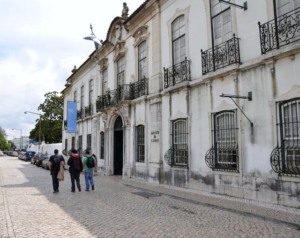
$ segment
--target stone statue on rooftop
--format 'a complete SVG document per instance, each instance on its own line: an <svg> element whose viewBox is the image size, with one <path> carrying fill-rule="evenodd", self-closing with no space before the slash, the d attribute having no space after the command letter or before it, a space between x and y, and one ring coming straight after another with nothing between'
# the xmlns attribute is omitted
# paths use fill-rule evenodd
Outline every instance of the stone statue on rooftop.
<svg viewBox="0 0 300 238"><path fill-rule="evenodd" d="M129 9L126 2L124 2L123 5L122 16L123 18L127 18L128 16Z"/></svg>

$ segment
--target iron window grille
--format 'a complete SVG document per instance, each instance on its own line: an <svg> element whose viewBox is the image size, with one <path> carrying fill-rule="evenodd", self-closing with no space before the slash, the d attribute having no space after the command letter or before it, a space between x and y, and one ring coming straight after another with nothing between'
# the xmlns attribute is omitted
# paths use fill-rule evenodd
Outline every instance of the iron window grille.
<svg viewBox="0 0 300 238"><path fill-rule="evenodd" d="M104 159L104 132L100 132L100 159Z"/></svg>
<svg viewBox="0 0 300 238"><path fill-rule="evenodd" d="M142 125L140 125L136 127L136 136L137 140L136 153L136 161L139 162L145 162L145 139L144 126Z"/></svg>
<svg viewBox="0 0 300 238"><path fill-rule="evenodd" d="M299 32L300 22L299 20L300 16L300 7L295 9L277 17L277 14L275 10L275 19L262 24L258 21L260 38L261 53L264 54L275 49L279 49L279 48L292 43L300 40L300 30Z"/></svg>
<svg viewBox="0 0 300 238"><path fill-rule="evenodd" d="M202 64L202 74L204 75L208 73L228 66L234 64L241 64L240 57L239 40L240 39L235 37L234 33L232 38L212 48L205 51L201 50Z"/></svg>
<svg viewBox="0 0 300 238"><path fill-rule="evenodd" d="M208 150L205 156L205 159L207 166L214 170L224 171L237 172L239 171L239 162L238 149L237 134L238 130L237 125L236 110L231 110L229 111L224 111L213 114L212 125L213 142L212 148Z"/></svg>
<svg viewBox="0 0 300 238"><path fill-rule="evenodd" d="M65 139L65 149L64 149L67 154L68 151L68 139Z"/></svg>
<svg viewBox="0 0 300 238"><path fill-rule="evenodd" d="M78 153L81 157L82 155L82 136L81 134L78 138Z"/></svg>
<svg viewBox="0 0 300 238"><path fill-rule="evenodd" d="M182 167L188 168L188 133L187 120L185 119L178 119L174 121L172 121L172 134L171 132L172 145L165 155L165 159L167 163L171 166Z"/></svg>
<svg viewBox="0 0 300 238"><path fill-rule="evenodd" d="M179 83L186 81L191 81L191 76L190 67L191 61L186 58L185 59L185 60L179 63L168 68L163 67L164 75L164 88L169 88L167 87L173 86Z"/></svg>
<svg viewBox="0 0 300 238"><path fill-rule="evenodd" d="M276 112L277 141L277 146L273 150L271 154L270 159L271 165L273 170L280 175L291 176L300 176L300 98L296 98L290 100L278 102L276 104Z"/></svg>

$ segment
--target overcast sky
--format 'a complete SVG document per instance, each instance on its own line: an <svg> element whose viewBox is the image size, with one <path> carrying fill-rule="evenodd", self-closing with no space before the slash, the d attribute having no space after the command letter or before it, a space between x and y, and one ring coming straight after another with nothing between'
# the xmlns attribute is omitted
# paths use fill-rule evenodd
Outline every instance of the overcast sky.
<svg viewBox="0 0 300 238"><path fill-rule="evenodd" d="M22 130L22 136L29 136L29 132L34 128L38 115L30 114L24 114L24 111L37 112L38 105L44 102L44 94L53 91L61 92L67 79L70 75L75 64L78 68L95 49L94 42L82 39L90 34L90 24L92 24L95 35L100 39L105 40L108 29L112 20L117 16L121 16L124 0L112 0L108 1L100 0L0 0L0 28L1 32L0 43L0 125L7 133L8 139L19 138ZM129 8L129 15L142 4L145 0L125 0Z"/></svg>

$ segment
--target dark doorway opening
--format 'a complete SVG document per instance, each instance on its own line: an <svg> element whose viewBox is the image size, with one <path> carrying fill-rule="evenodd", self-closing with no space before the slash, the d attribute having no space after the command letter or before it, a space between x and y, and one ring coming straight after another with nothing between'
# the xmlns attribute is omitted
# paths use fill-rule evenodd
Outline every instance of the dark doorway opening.
<svg viewBox="0 0 300 238"><path fill-rule="evenodd" d="M123 163L123 124L122 119L120 116L116 119L114 127L114 175L122 175Z"/></svg>

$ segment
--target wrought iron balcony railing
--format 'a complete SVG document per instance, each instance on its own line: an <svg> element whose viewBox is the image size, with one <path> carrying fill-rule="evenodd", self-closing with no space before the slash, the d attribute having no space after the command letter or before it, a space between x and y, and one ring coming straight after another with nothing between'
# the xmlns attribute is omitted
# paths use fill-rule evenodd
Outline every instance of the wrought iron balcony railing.
<svg viewBox="0 0 300 238"><path fill-rule="evenodd" d="M212 170L227 171L234 172L238 172L239 168L238 148L236 147L217 148L217 149L212 147L212 148L208 150L205 156L205 161L208 167L212 169Z"/></svg>
<svg viewBox="0 0 300 238"><path fill-rule="evenodd" d="M187 168L188 166L188 150L187 148L183 149L179 149L171 148L165 153L164 158L165 162L169 165L172 166L183 167Z"/></svg>
<svg viewBox="0 0 300 238"><path fill-rule="evenodd" d="M118 89L107 91L106 94L99 96L96 102L96 106L97 112L101 111L107 107L116 105L122 101L129 100L131 99L130 85L129 84L125 84L120 86L117 88Z"/></svg>
<svg viewBox="0 0 300 238"><path fill-rule="evenodd" d="M97 100L96 101L96 108L97 112L102 111L106 108L112 106L116 105L122 101L128 100L132 100L145 95L148 95L148 80L149 79L145 78L134 83L126 84L120 86L116 89L115 90L107 91L106 94L100 96L99 95Z"/></svg>
<svg viewBox="0 0 300 238"><path fill-rule="evenodd" d="M291 176L300 176L300 146L299 144L292 147L285 147L287 148L282 147L278 147L274 148L271 154L270 159L271 165L273 170L280 175Z"/></svg>
<svg viewBox="0 0 300 238"><path fill-rule="evenodd" d="M135 99L140 97L143 96L148 95L148 79L144 78L134 83L130 83L130 85L131 99Z"/></svg>
<svg viewBox="0 0 300 238"><path fill-rule="evenodd" d="M83 119L84 117L84 110L82 109L78 110L77 111L77 120Z"/></svg>
<svg viewBox="0 0 300 238"><path fill-rule="evenodd" d="M236 38L234 33L232 38L216 46L212 49L209 49L205 51L201 50L202 64L202 74L204 75L208 73L227 66L234 64L241 64L240 57L239 42L239 38Z"/></svg>
<svg viewBox="0 0 300 238"><path fill-rule="evenodd" d="M270 21L262 24L258 21L260 37L261 53L264 54L269 51L273 50L297 41L300 40L300 8L298 8L274 19Z"/></svg>
<svg viewBox="0 0 300 238"><path fill-rule="evenodd" d="M91 103L90 105L85 107L85 117L93 115L93 107Z"/></svg>
<svg viewBox="0 0 300 238"><path fill-rule="evenodd" d="M189 81L191 80L191 76L190 67L191 61L186 59L180 63L168 68L163 67L164 73L164 88L169 88L167 87L173 86L177 84L185 81Z"/></svg>

